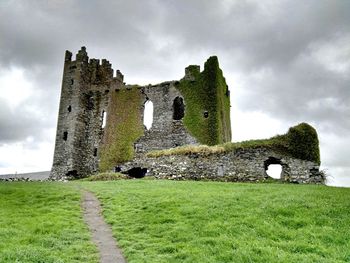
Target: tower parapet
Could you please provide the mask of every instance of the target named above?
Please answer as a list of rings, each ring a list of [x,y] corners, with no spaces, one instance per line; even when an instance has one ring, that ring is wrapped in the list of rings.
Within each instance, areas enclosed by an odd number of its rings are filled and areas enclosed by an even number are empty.
[[[185,68],[185,74],[184,78],[185,80],[189,80],[193,81],[196,80],[197,77],[200,73],[200,66],[198,65],[189,65],[189,66]]]

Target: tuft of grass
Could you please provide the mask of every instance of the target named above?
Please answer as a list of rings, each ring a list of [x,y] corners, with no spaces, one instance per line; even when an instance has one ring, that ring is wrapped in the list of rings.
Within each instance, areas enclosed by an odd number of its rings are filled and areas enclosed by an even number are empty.
[[[178,147],[175,148],[167,149],[148,152],[146,155],[148,157],[156,157],[174,155],[184,155],[195,154],[208,155],[217,153],[221,153],[225,152],[225,148],[222,146],[216,145],[218,146],[197,145],[199,146],[193,145],[187,145]]]
[[[264,147],[265,148],[269,148],[282,153],[287,154],[296,158],[306,160],[313,161],[320,165],[319,143],[316,131],[310,124],[302,123],[290,128],[288,132],[284,135],[278,135],[269,139],[253,140],[238,142],[231,142],[213,146],[199,145],[200,146],[193,145],[189,145],[168,149],[148,152],[146,157],[156,157],[174,155],[186,155],[195,153],[198,154],[207,155],[228,152],[240,149],[251,149]]]
[[[0,262],[4,263],[23,262],[43,262],[47,263],[60,262],[85,262],[98,263],[98,258],[97,249],[90,240],[90,233],[82,218],[82,212],[80,204],[80,193],[76,188],[69,184],[59,183],[9,182],[0,184]]]
[[[350,261],[350,208],[349,189],[310,185],[261,184],[204,182],[194,182],[188,181],[178,182],[162,180],[153,181],[141,180],[125,180],[116,182],[98,182],[92,183],[78,182],[84,187],[94,192],[103,204],[103,214],[112,229],[129,263],[146,262],[237,262],[287,262],[316,262],[321,263]]]
[[[109,181],[126,179],[130,179],[131,178],[127,175],[120,173],[104,172],[106,173],[101,173],[95,174],[83,179],[80,180],[82,181]]]

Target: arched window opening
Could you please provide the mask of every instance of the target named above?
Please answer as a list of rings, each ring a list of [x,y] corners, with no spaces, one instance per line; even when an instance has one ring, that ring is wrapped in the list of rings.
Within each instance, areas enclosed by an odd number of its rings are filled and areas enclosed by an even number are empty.
[[[183,102],[183,98],[179,97],[177,97],[174,99],[173,106],[173,119],[176,120],[181,120],[184,116],[185,106]]]
[[[281,179],[282,172],[283,168],[281,164],[281,160],[277,158],[273,157],[269,157],[264,163],[264,167],[267,175],[275,179]]]
[[[107,114],[105,111],[103,111],[102,116],[102,128],[105,128],[106,124]]]
[[[278,164],[270,164],[267,169],[266,172],[269,176],[275,179],[281,179],[282,169],[282,165]]]
[[[66,141],[67,141],[68,136],[68,132],[66,130],[63,134],[63,140]]]
[[[147,100],[144,105],[144,118],[143,122],[145,126],[147,129],[148,130],[152,127],[153,121],[153,105],[152,101],[148,100]]]
[[[72,108],[70,104],[67,109],[68,109],[68,112],[71,112]]]

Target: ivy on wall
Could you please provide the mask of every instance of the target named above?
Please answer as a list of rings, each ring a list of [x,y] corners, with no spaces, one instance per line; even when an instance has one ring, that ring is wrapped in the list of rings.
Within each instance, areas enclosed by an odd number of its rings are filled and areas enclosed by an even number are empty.
[[[189,66],[187,69],[195,79],[193,80],[184,78],[176,86],[183,95],[186,103],[186,111],[184,119],[184,124],[190,132],[201,144],[214,145],[231,141],[230,110],[230,101],[228,88],[225,79],[219,66],[218,60],[216,56],[212,56],[206,61],[203,72],[199,72],[197,66]]]
[[[134,143],[139,137],[143,135],[144,130],[141,118],[140,105],[142,105],[142,97],[140,92],[136,86],[135,86],[130,89],[122,89],[113,93],[111,96],[109,105],[107,111],[107,123],[104,131],[103,142],[101,146],[99,168],[101,172],[113,169],[116,165],[129,160],[133,158],[134,154]]]

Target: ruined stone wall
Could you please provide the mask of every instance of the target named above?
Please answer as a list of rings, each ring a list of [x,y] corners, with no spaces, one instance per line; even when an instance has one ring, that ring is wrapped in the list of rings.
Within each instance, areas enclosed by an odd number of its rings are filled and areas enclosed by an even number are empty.
[[[76,60],[72,60],[72,53],[67,50],[65,58],[54,158],[51,175],[52,179],[85,177],[95,172],[110,170],[122,163],[151,150],[165,149],[188,144],[223,142],[229,141],[231,137],[229,121],[229,96],[224,94],[227,88],[225,81],[219,68],[217,58],[213,57],[208,60],[202,74],[199,66],[191,66],[186,69],[183,81],[171,81],[149,86],[127,85],[123,82],[123,75],[117,70],[115,76],[110,63],[106,60],[89,59],[84,46],[76,56]],[[144,106],[147,101],[152,101],[154,107],[152,127],[148,130],[143,125]],[[106,127],[102,128],[104,112],[106,115]],[[189,68],[196,68],[196,73],[192,77]]]
[[[60,101],[54,158],[51,174],[51,179],[59,179],[65,177],[81,177],[98,170],[99,146],[103,135],[102,124],[103,113],[106,109],[108,103],[110,90],[122,84],[122,77],[119,72],[116,77],[113,77],[113,71],[108,61],[103,59],[101,65],[99,60],[92,59],[89,61],[86,50],[83,46],[76,56],[76,60],[72,60],[72,52],[66,51]]]
[[[282,166],[281,181],[300,183],[324,183],[324,179],[320,173],[318,164],[311,161],[307,161],[291,157],[277,152],[270,149],[261,147],[252,149],[240,149],[230,152],[207,155],[198,154],[178,155],[163,156],[155,158],[149,158],[145,157],[137,158],[134,161],[125,163],[120,167],[123,173],[134,167],[148,168],[147,175],[163,179],[188,180],[204,180],[227,181],[264,181],[269,177],[266,172],[268,165],[273,164],[279,164]]]
[[[183,96],[175,86],[173,81],[171,82],[165,82],[160,84],[141,87],[141,91],[144,98],[144,103],[142,104],[141,117],[143,120],[144,116],[144,106],[147,101],[151,101],[153,104],[153,120],[152,127],[148,130],[144,126],[144,135],[135,142],[135,148],[137,153],[142,153],[154,150],[166,149],[188,144],[198,144],[197,140],[193,137],[185,127],[182,118],[178,120],[174,119],[174,102],[178,97],[183,101],[184,109],[184,113],[186,113],[186,102],[183,97]]]

